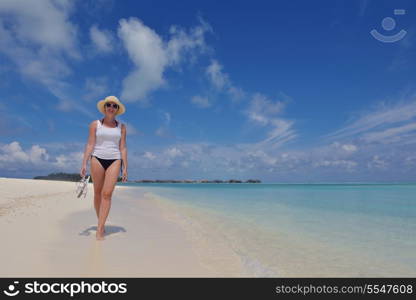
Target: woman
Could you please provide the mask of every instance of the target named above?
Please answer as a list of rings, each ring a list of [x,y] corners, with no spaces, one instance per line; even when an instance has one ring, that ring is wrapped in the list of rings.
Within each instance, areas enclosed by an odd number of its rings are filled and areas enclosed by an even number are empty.
[[[115,117],[124,113],[125,109],[124,105],[114,96],[109,96],[97,103],[97,107],[100,112],[104,114],[104,119],[92,121],[89,127],[89,136],[85,151],[80,174],[82,178],[86,175],[86,171],[88,159],[91,159],[91,172],[94,188],[94,205],[98,220],[96,236],[96,240],[103,240],[105,231],[104,227],[111,205],[111,199],[122,165],[122,181],[127,182],[127,158],[126,135],[126,126],[118,122]]]

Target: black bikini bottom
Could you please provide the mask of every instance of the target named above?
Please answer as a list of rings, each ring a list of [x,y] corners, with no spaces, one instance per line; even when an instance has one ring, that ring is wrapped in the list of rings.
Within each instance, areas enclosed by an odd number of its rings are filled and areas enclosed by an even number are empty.
[[[99,158],[96,156],[94,156],[101,164],[103,167],[105,171],[114,161],[119,160],[117,159],[103,159]]]

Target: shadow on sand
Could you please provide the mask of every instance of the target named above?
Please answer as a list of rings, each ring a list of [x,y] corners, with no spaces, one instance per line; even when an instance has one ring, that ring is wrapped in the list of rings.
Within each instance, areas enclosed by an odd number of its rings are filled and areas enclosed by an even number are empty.
[[[114,234],[124,232],[126,232],[125,228],[120,226],[110,225],[105,225],[105,232],[104,236],[108,236]],[[97,230],[97,226],[95,225],[96,226],[91,226],[78,234],[80,235],[87,236],[91,235],[91,232],[95,233]]]

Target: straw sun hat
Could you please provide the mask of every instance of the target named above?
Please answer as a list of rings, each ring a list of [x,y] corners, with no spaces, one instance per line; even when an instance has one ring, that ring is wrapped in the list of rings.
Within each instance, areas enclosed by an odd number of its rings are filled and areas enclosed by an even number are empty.
[[[119,108],[116,113],[116,115],[120,115],[124,113],[126,109],[125,110],[125,106],[121,103],[117,97],[113,96],[109,96],[104,99],[99,101],[98,100],[97,106],[98,110],[103,114],[105,114],[105,104],[108,102],[112,102],[118,104]]]

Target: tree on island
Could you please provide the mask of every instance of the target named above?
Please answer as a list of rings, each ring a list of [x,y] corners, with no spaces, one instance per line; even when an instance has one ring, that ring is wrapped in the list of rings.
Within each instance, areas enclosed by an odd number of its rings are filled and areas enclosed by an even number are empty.
[[[244,182],[241,180],[232,179],[228,180],[209,180],[205,179],[199,180],[188,180],[190,179],[182,180],[164,180],[156,179],[154,180],[145,179],[139,180],[132,181],[138,183],[228,183],[226,184],[233,183],[261,183],[261,181],[257,179],[249,179]],[[46,176],[37,176],[33,179],[50,180],[71,181],[75,182],[80,181],[81,177],[79,173],[64,173],[52,173]],[[122,177],[118,177],[118,182],[122,182]],[[92,177],[90,177],[89,182],[92,182]]]
[[[46,176],[38,176],[34,177],[34,179],[49,180],[69,181],[77,182],[81,180],[81,177],[79,173],[64,173],[60,172],[62,173],[52,173]],[[123,177],[118,177],[118,182],[121,182],[122,178]],[[90,177],[89,182],[92,182],[92,177]]]

